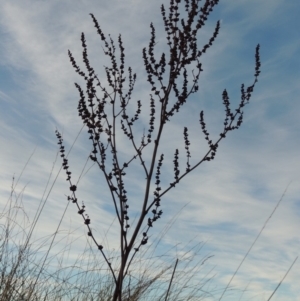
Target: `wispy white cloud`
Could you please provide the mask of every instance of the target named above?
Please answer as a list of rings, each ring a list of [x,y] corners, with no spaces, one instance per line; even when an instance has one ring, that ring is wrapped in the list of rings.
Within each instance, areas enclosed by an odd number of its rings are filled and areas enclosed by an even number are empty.
[[[215,161],[203,164],[166,196],[162,203],[164,218],[158,222],[153,231],[161,229],[168,219],[188,203],[162,242],[164,246],[183,245],[197,235],[198,240],[207,240],[204,251],[216,255],[208,261],[211,266],[216,265],[217,275],[214,280],[217,285],[226,285],[288,184],[292,182],[282,202],[235,279],[233,285],[241,290],[251,281],[243,299],[248,299],[255,294],[259,300],[266,300],[298,253],[300,241],[298,236],[300,207],[299,202],[299,110],[299,41],[296,30],[299,26],[295,5],[281,0],[267,2],[243,0],[220,3],[198,43],[205,41],[210,35],[218,18],[222,20],[220,34],[215,44],[202,59],[205,72],[200,78],[200,93],[192,96],[188,106],[167,126],[161,151],[167,154],[163,168],[163,187],[172,181],[172,161],[175,148],[179,148],[181,157],[180,166],[184,167],[184,144],[181,125],[190,127],[192,160],[196,161],[205,153],[206,145],[198,122],[200,110],[204,109],[208,127],[215,140],[220,133],[224,112],[221,95],[224,88],[228,89],[233,108],[238,104],[241,83],[252,84],[254,71],[254,53],[256,44],[261,43],[262,73],[250,103],[245,109],[245,121],[240,130],[231,133],[221,144]],[[53,1],[49,2],[19,1],[2,3],[0,15],[1,25],[1,76],[5,76],[5,85],[0,83],[1,127],[1,203],[5,202],[9,193],[12,175],[20,173],[26,161],[36,146],[36,151],[19,184],[19,189],[27,184],[23,203],[34,212],[40,200],[56,155],[57,147],[54,132],[56,127],[64,131],[65,146],[70,147],[82,127],[76,111],[78,97],[73,82],[81,82],[70,63],[67,54],[69,48],[82,67],[80,33],[85,32],[91,61],[104,83],[103,65],[107,63],[89,13],[94,13],[105,33],[110,33],[116,42],[118,34],[122,33],[128,63],[139,75],[133,102],[140,98],[143,102],[142,126],[147,125],[148,117],[149,87],[145,80],[141,50],[148,45],[150,34],[149,24],[152,20],[157,26],[157,46],[163,50],[165,41],[159,7],[162,1],[91,1],[89,5],[82,1]],[[84,199],[96,232],[102,238],[114,216],[107,203],[109,195],[95,165],[79,182],[80,199]],[[52,234],[66,205],[67,184],[61,172],[51,193],[43,215],[43,227],[38,228],[41,235]],[[75,178],[80,174],[90,150],[84,129],[70,155],[70,165]],[[132,210],[139,208],[144,184],[142,171],[137,161],[128,179]],[[295,300],[299,294],[299,264],[298,262],[273,300]],[[75,208],[69,206],[62,229],[67,229],[71,218],[73,229],[79,228],[81,236],[83,227]],[[108,234],[112,237],[108,242],[110,249],[118,247],[118,232],[113,226]],[[120,140],[122,155],[129,156],[132,151],[130,145],[123,136]],[[52,182],[60,167],[60,157],[55,164]],[[74,250],[82,249],[80,242],[74,242]],[[151,147],[144,153],[150,155]],[[143,128],[137,128],[139,134]]]

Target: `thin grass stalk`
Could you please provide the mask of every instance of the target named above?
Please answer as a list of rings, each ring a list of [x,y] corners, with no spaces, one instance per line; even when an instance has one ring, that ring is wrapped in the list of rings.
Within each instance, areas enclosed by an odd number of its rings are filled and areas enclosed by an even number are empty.
[[[253,242],[248,250],[240,263],[232,276],[230,280],[223,291],[219,299],[219,301],[221,301],[232,281],[242,265],[252,249],[255,244],[263,231],[268,223],[279,206],[283,199],[289,186],[290,186],[291,182],[290,182],[285,189],[281,197],[274,208],[270,215],[265,222],[263,226]]]
[[[175,273],[178,262],[178,258],[177,258],[173,271],[169,284],[166,294],[165,301],[169,300],[168,299],[168,294],[169,294],[172,283]]]
[[[298,256],[297,256],[287,271],[284,276],[278,284],[274,290],[271,295],[268,299],[267,301],[270,301],[273,296],[276,292],[286,277],[296,262],[298,258]]]

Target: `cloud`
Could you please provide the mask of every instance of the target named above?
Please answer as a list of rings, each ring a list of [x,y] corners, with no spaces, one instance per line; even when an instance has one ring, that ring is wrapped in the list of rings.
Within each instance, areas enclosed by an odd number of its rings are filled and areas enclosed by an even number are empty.
[[[259,298],[267,299],[296,256],[299,249],[299,151],[299,74],[299,42],[297,29],[299,24],[294,5],[280,0],[268,2],[242,0],[238,3],[232,1],[220,3],[199,39],[201,45],[211,36],[217,19],[222,19],[220,35],[213,46],[202,59],[204,71],[200,78],[199,93],[191,97],[185,108],[166,126],[160,151],[166,155],[162,169],[162,187],[166,189],[173,178],[174,151],[178,147],[180,155],[179,165],[183,172],[186,163],[182,126],[188,126],[191,143],[192,163],[200,161],[208,149],[199,124],[199,112],[204,109],[207,126],[214,140],[218,139],[223,125],[224,112],[221,95],[224,88],[228,89],[232,110],[237,107],[240,97],[240,84],[251,85],[253,81],[255,45],[261,43],[262,74],[256,86],[250,104],[245,107],[244,123],[239,131],[234,131],[221,143],[215,160],[201,165],[166,195],[162,202],[163,218],[157,222],[151,235],[163,229],[174,214],[180,212],[179,216],[163,239],[161,252],[177,244],[183,246],[195,236],[200,241],[206,241],[203,251],[215,255],[208,263],[216,266],[215,284],[224,288],[287,186],[291,182],[282,202],[235,279],[234,286],[242,290],[250,282],[244,299],[257,294]],[[54,133],[56,126],[62,133],[68,150],[82,127],[76,108],[79,97],[73,83],[84,84],[71,66],[66,52],[69,48],[82,68],[80,33],[85,32],[91,63],[97,71],[100,79],[105,83],[104,65],[108,64],[89,14],[94,12],[105,33],[110,33],[116,42],[120,32],[125,46],[127,66],[132,66],[138,77],[130,113],[134,114],[137,100],[142,99],[142,115],[136,130],[138,140],[148,122],[149,88],[144,70],[141,50],[148,45],[150,36],[149,23],[153,21],[157,29],[157,52],[166,51],[164,33],[160,13],[160,1],[91,1],[89,6],[83,1],[17,2],[1,4],[1,75],[4,79],[0,85],[0,102],[1,148],[1,205],[8,198],[13,174],[19,174],[33,150],[38,147],[15,190],[20,192],[25,185],[24,202],[33,215],[42,197],[54,161],[54,168],[50,183],[54,181],[61,163],[57,153],[57,143]],[[80,201],[84,200],[94,228],[101,241],[111,250],[118,247],[117,222],[110,226],[114,216],[105,182],[95,165],[79,181]],[[43,215],[43,227],[39,227],[40,236],[53,233],[65,207],[68,188],[65,176],[61,171],[49,196]],[[128,174],[127,182],[132,212],[130,216],[132,221],[141,205],[145,176],[139,162],[135,160]],[[69,156],[74,182],[79,177],[91,149],[85,128],[77,140]],[[294,300],[299,293],[297,283],[300,275],[296,264],[273,300]],[[61,229],[80,229],[79,236],[86,232],[75,207],[70,203]],[[122,136],[118,141],[121,147],[120,154],[124,160],[130,158],[133,149],[130,143]],[[146,162],[151,157],[151,146],[145,150]],[[74,241],[74,250],[82,250],[82,243]],[[104,237],[108,230],[111,240]],[[86,170],[93,165],[89,161]]]

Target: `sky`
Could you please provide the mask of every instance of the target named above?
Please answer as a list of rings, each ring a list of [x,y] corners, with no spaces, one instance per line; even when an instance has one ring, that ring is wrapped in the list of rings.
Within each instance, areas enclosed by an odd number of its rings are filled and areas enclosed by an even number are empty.
[[[157,252],[168,252],[171,263],[180,258],[179,266],[184,264],[185,252],[204,258],[210,255],[199,275],[213,269],[213,288],[217,288],[209,300],[217,299],[265,224],[265,228],[232,282],[231,289],[222,300],[267,300],[299,253],[300,247],[300,166],[299,77],[300,73],[299,4],[295,1],[228,0],[219,2],[199,36],[199,47],[205,44],[212,34],[217,20],[221,22],[220,32],[215,43],[201,59],[204,70],[200,77],[198,93],[192,95],[182,111],[167,125],[159,153],[165,153],[165,162],[162,171],[162,187],[172,181],[174,150],[179,147],[182,170],[185,164],[183,126],[189,127],[192,162],[198,162],[208,149],[199,125],[199,112],[204,109],[207,127],[215,141],[221,131],[225,112],[222,103],[222,92],[226,87],[233,109],[239,104],[241,84],[252,85],[255,63],[255,47],[259,43],[261,47],[261,73],[250,102],[244,109],[244,122],[239,130],[230,132],[220,145],[215,160],[201,165],[182,180],[162,201],[163,215],[150,232],[152,243],[167,228]],[[21,195],[25,210],[32,219],[41,200],[48,199],[35,233],[36,237],[43,237],[55,231],[67,204],[68,185],[61,168],[61,158],[57,156],[58,147],[55,130],[62,131],[67,152],[73,144],[69,157],[73,180],[77,181],[87,161],[91,148],[90,141],[77,112],[78,94],[73,82],[83,83],[70,64],[67,50],[71,50],[78,63],[82,66],[80,33],[85,32],[91,63],[105,85],[103,66],[108,64],[89,14],[94,14],[105,34],[109,34],[116,41],[121,32],[126,54],[126,66],[131,66],[138,77],[132,100],[132,113],[139,98],[142,102],[141,126],[136,129],[137,137],[142,133],[142,127],[147,125],[150,88],[143,65],[142,50],[149,42],[151,21],[156,28],[157,54],[167,49],[160,11],[161,3],[167,8],[169,3],[163,0],[134,0],[46,1],[24,0],[8,1],[0,0],[0,167],[0,206],[4,207],[10,194],[13,176],[19,180],[14,190]],[[118,248],[117,223],[110,227],[114,219],[109,194],[99,170],[89,160],[78,185],[78,198],[84,201],[94,229],[108,253]],[[129,172],[127,183],[130,206],[130,217],[134,220],[142,201],[144,182],[141,166],[135,162]],[[74,205],[70,204],[59,229],[80,238],[73,245],[72,256],[76,257],[86,238],[86,231]],[[272,299],[278,301],[300,300],[300,262],[298,259]],[[130,145],[120,136],[120,153],[125,157],[133,153]],[[200,254],[195,254],[191,247],[203,242]],[[148,159],[152,146],[144,152]],[[274,214],[271,213],[282,198]]]

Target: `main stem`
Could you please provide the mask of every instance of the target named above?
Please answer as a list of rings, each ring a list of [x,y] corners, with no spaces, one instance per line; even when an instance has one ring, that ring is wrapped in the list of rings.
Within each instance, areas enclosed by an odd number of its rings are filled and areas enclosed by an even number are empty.
[[[144,220],[147,214],[147,207],[149,196],[151,181],[154,169],[159,143],[164,125],[165,121],[165,114],[167,103],[172,87],[172,83],[170,82],[162,103],[160,120],[160,124],[158,132],[156,139],[154,143],[154,148],[149,173],[147,178],[145,194],[144,199],[143,206],[140,217],[131,239],[127,247],[124,251],[124,253],[122,249],[121,260],[121,265],[116,285],[116,287],[113,298],[113,301],[118,301],[116,300],[122,301],[122,286],[124,278],[124,272],[126,264],[128,260],[129,255],[133,247],[133,245],[136,240],[137,235],[138,235]]]

